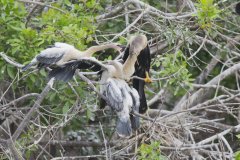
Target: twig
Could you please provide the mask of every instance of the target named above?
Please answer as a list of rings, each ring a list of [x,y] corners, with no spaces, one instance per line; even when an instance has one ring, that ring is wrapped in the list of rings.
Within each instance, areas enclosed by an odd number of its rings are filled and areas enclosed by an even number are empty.
[[[108,151],[107,145],[107,141],[105,137],[101,123],[102,122],[99,122],[101,130],[103,136],[105,149],[106,154],[105,152],[106,158],[106,160],[108,160],[108,154],[107,149]]]
[[[121,4],[115,8],[110,11],[112,12],[106,13],[104,14],[96,17],[97,21],[101,21],[101,20],[106,18],[111,17],[116,14],[122,10],[123,10],[124,7],[129,5],[131,1],[129,0],[123,3],[119,3]]]
[[[223,136],[231,132],[238,132],[240,129],[240,124],[238,125],[233,127],[229,129],[223,131],[223,132],[216,134],[212,136],[197,143],[199,145],[201,145],[209,143],[215,140],[219,137]]]
[[[18,127],[15,133],[13,134],[12,139],[15,142],[19,136],[22,132],[25,127],[26,127],[35,111],[39,108],[41,103],[48,93],[52,86],[54,82],[54,78],[53,78],[51,79],[50,79],[46,86],[41,93],[37,98],[37,99],[33,106],[24,118],[23,120]]]
[[[36,4],[41,6],[45,6],[59,11],[65,14],[68,13],[56,7],[46,4],[40,2],[25,0],[17,0],[18,2],[29,3]]]
[[[112,38],[110,42],[112,42],[116,39],[124,34],[132,27],[142,18],[142,16],[148,12],[148,8],[146,8],[134,21],[130,24],[121,32]]]
[[[18,67],[19,68],[21,68],[25,65],[19,64],[21,63],[16,62],[10,58],[2,52],[0,52],[0,56],[6,61],[12,65]]]
[[[102,99],[106,100],[108,99],[97,90],[97,89],[89,79],[79,72],[77,72],[77,75],[90,86],[93,90],[94,91],[98,94],[98,97],[99,95]]]
[[[75,160],[80,159],[84,159],[88,158],[86,159],[94,158],[92,159],[99,158],[103,158],[106,156],[104,155],[89,155],[87,156],[73,156],[61,157],[57,157],[50,159],[53,160],[72,160],[77,159]]]
[[[46,144],[50,145],[54,145],[58,146],[57,145],[65,147],[71,147],[69,146],[74,147],[103,147],[105,146],[105,142],[99,142],[83,141],[72,141],[56,140],[51,140],[49,141],[41,141],[37,144],[43,145],[47,145]],[[115,145],[116,142],[106,142],[106,144],[111,146]]]
[[[26,94],[23,96],[11,101],[10,103],[5,104],[1,106],[0,107],[1,108],[0,112],[5,111],[3,110],[7,109],[7,106],[12,105],[18,102],[30,97],[35,97],[40,95],[37,93],[29,93],[31,94]]]

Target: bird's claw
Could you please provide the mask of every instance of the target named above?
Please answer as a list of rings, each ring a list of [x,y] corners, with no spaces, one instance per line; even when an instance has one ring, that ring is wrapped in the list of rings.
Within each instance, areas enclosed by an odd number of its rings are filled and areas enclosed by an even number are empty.
[[[53,89],[53,83],[54,85],[55,78],[54,77],[50,79],[48,83],[48,84],[50,88],[51,89],[56,92],[59,93],[54,87]]]
[[[144,81],[147,83],[151,83],[152,81],[152,80],[149,76],[148,72],[146,72],[146,78],[144,78]]]

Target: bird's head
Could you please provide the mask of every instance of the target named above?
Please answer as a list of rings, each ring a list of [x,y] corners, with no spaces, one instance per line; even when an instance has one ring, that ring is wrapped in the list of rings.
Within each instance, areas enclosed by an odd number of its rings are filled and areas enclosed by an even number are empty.
[[[135,55],[138,56],[143,49],[147,47],[148,42],[147,41],[147,37],[144,35],[137,35],[130,38],[129,48],[129,52],[131,56]]]

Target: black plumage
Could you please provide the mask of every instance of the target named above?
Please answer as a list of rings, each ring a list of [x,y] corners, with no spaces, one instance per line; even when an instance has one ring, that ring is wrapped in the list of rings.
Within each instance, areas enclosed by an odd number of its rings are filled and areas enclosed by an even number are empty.
[[[94,59],[96,58],[81,58],[83,59],[68,62],[61,66],[57,66],[52,68],[52,69],[49,73],[48,78],[50,79],[54,77],[56,80],[60,80],[66,82],[67,82],[72,79],[75,73],[76,69],[89,69],[93,71],[100,71],[101,69],[101,65]]]
[[[135,64],[135,71],[133,75],[142,78],[146,78],[146,73],[149,73],[150,69],[151,58],[150,55],[150,49],[148,44],[140,53],[137,58],[137,62]],[[140,98],[140,104],[139,113],[143,114],[144,113],[147,111],[148,107],[147,108],[147,103],[145,95],[144,87],[145,85],[145,81],[138,79],[133,79],[133,87],[138,91]],[[129,55],[129,53],[130,45],[128,45],[124,52],[123,56],[122,58],[124,63],[126,61]],[[137,45],[139,44],[134,44]]]
[[[240,2],[236,4],[235,8],[235,12],[240,15]]]

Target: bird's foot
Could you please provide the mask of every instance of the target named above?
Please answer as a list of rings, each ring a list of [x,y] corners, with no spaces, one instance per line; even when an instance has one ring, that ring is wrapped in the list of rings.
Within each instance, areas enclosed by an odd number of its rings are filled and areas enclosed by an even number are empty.
[[[147,83],[151,83],[152,81],[153,80],[149,77],[149,73],[148,72],[144,73],[146,74],[146,78],[144,78],[144,81]]]
[[[54,87],[53,89],[53,83],[54,85],[55,78],[51,78],[48,83],[48,84],[50,88],[51,89],[56,92],[59,93]]]
[[[50,88],[57,93],[59,93],[58,90],[57,90],[51,86]]]

